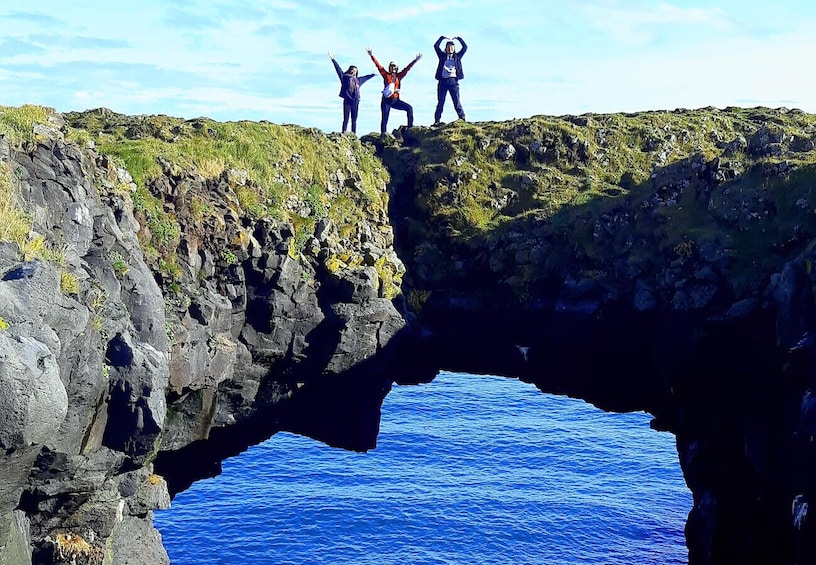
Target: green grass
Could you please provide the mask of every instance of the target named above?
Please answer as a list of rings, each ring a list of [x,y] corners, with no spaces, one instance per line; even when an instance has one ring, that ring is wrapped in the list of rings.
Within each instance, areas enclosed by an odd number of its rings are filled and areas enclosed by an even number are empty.
[[[540,210],[551,217],[565,208],[587,205],[598,200],[625,196],[634,188],[648,182],[651,172],[698,154],[708,161],[722,153],[722,145],[742,136],[748,139],[762,126],[792,138],[814,128],[814,116],[795,112],[783,114],[759,108],[747,109],[642,112],[635,114],[614,114],[555,117],[540,116],[509,122],[452,125],[420,135],[421,145],[414,151],[419,159],[424,207],[465,236],[472,236],[533,210]],[[496,202],[499,189],[513,190],[516,199],[499,213],[487,213],[484,208]],[[507,161],[498,157],[499,149],[510,144],[517,150],[515,156]]]
[[[60,271],[60,289],[62,293],[67,295],[78,294],[80,289],[78,280],[76,276],[65,270]]]
[[[7,138],[13,146],[19,146],[25,142],[35,140],[34,126],[37,124],[46,124],[48,121],[48,117],[54,113],[52,109],[41,106],[33,105],[25,105],[18,107],[10,107],[0,106],[0,134]]]
[[[554,117],[540,116],[506,122],[456,123],[433,129],[418,128],[410,145],[383,150],[383,159],[397,170],[403,161],[417,162],[413,186],[403,186],[397,178],[397,190],[412,191],[415,209],[402,227],[405,249],[434,245],[441,250],[438,265],[426,253],[422,261],[441,273],[447,272],[449,257],[475,250],[500,250],[516,241],[546,241],[546,255],[535,265],[518,265],[514,277],[519,292],[533,279],[541,280],[585,258],[601,270],[641,272],[676,260],[694,262],[703,249],[716,249],[726,257],[736,289],[756,286],[760,277],[795,256],[816,233],[816,116],[795,110],[756,108],[705,109]],[[736,177],[712,181],[712,168],[737,172]]]
[[[6,162],[0,165],[0,241],[7,241],[15,243],[22,249],[26,243],[32,226],[32,219],[22,208],[19,204],[19,198],[15,192],[13,185],[13,174]]]
[[[245,170],[257,189],[254,199],[246,195],[240,200],[258,214],[270,215],[280,210],[286,197],[293,193],[304,198],[315,185],[324,192],[334,172],[332,164],[345,161],[350,152],[361,175],[364,198],[373,203],[380,198],[377,188],[387,180],[387,174],[374,156],[346,138],[329,141],[323,134],[315,130],[293,126],[282,126],[266,122],[218,122],[203,118],[189,121],[163,116],[130,117],[108,113],[88,112],[80,114],[68,114],[74,128],[84,128],[96,142],[101,152],[115,156],[131,174],[140,189],[162,174],[161,159],[183,168],[194,167],[206,177],[212,178],[231,168]]]
[[[22,254],[32,256],[42,241],[29,242],[29,234],[32,228],[33,220],[23,208],[14,186],[19,171],[11,169],[10,163],[3,163],[0,167],[0,241],[8,241],[17,244]],[[0,134],[15,148],[35,139],[34,128],[35,124],[45,124],[53,111],[41,106],[28,105],[19,107],[8,107],[0,106]]]
[[[385,187],[390,175],[372,150],[350,136],[328,135],[313,129],[260,122],[219,122],[205,118],[186,120],[164,116],[128,116],[101,109],[85,112],[64,114],[72,137],[93,142],[101,153],[111,156],[116,164],[130,173],[136,186],[135,191],[123,190],[132,199],[137,220],[146,228],[138,233],[149,264],[166,278],[172,279],[181,273],[174,253],[182,237],[205,237],[204,232],[235,218],[239,224],[238,233],[230,233],[230,243],[236,248],[224,250],[234,255],[248,243],[253,224],[264,219],[288,222],[296,230],[289,254],[299,257],[320,219],[329,218],[341,234],[355,235],[361,224],[386,220],[388,199]]]

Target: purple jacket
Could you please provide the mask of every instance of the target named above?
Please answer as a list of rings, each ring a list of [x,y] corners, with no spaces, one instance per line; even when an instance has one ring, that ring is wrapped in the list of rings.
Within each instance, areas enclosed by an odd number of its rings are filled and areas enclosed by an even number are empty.
[[[371,74],[362,76],[356,76],[349,74],[343,72],[336,60],[331,59],[341,83],[340,91],[338,96],[349,102],[360,102],[360,88],[364,83],[375,75]]]

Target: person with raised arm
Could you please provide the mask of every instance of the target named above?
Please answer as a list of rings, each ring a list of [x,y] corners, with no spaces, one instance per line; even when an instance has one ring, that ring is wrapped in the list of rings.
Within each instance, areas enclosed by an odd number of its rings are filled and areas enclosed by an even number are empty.
[[[441,35],[433,46],[438,58],[438,64],[435,76],[438,82],[437,87],[437,104],[434,116],[434,125],[440,125],[443,109],[447,95],[449,94],[459,119],[465,120],[465,113],[461,104],[459,90],[459,82],[464,76],[461,60],[467,50],[467,45],[461,37],[454,37],[447,40],[444,52],[440,47],[443,40],[448,39]],[[461,45],[461,50],[457,52],[454,40],[458,40]]]
[[[413,110],[412,106],[400,98],[401,83],[403,78],[422,57],[422,53],[417,53],[413,61],[400,71],[398,66],[394,61],[390,62],[387,71],[381,64],[373,53],[371,49],[367,47],[366,52],[371,58],[383,79],[384,83],[384,88],[382,93],[381,108],[381,125],[380,129],[382,134],[386,133],[389,114],[392,109],[401,110],[407,112],[407,127],[413,127]]]
[[[341,67],[334,58],[331,52],[327,53],[334,66],[341,84],[339,95],[343,100],[343,110],[342,133],[346,132],[350,118],[351,124],[351,131],[356,134],[356,125],[360,101],[361,97],[360,92],[360,88],[366,81],[375,76],[374,73],[362,76],[358,76],[358,68],[353,65],[349,66],[347,70],[343,72]]]

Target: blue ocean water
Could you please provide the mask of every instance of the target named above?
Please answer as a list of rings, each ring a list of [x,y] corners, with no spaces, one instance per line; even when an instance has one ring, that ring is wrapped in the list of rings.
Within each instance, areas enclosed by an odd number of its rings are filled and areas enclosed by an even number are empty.
[[[224,463],[221,476],[198,482],[174,499],[171,509],[154,515],[173,565],[238,564],[599,564],[614,565],[687,563],[683,527],[692,501],[678,465],[673,436],[651,430],[645,413],[609,414],[579,400],[543,394],[533,386],[513,379],[442,372],[431,384],[395,387],[384,401],[378,447],[365,454],[344,451],[284,432]]]

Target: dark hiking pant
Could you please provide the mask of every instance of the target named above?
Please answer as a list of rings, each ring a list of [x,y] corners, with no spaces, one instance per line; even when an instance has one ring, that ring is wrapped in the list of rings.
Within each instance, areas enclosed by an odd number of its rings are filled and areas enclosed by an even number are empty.
[[[381,103],[381,110],[382,114],[381,125],[381,133],[385,133],[387,129],[387,123],[391,109],[407,111],[407,127],[413,127],[413,109],[411,105],[396,97],[388,98],[383,97]]]
[[[458,78],[443,78],[438,80],[437,93],[437,105],[434,116],[434,122],[440,122],[447,94],[449,93],[456,112],[459,118],[465,119],[465,113],[460,102]]]
[[[348,101],[344,99],[343,106],[343,115],[342,132],[346,132],[350,117],[351,120],[351,131],[356,133],[356,125],[358,114],[359,104],[359,100]]]

